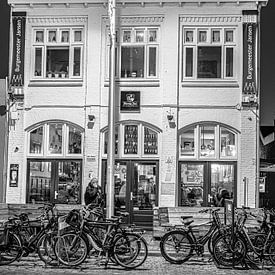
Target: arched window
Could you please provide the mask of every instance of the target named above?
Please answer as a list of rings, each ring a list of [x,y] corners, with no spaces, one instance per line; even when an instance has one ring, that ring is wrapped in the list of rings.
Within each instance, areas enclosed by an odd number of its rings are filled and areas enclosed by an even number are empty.
[[[237,158],[237,133],[230,129],[225,126],[213,123],[207,122],[189,126],[185,128],[180,132],[179,139],[179,157],[183,159],[184,158],[205,159],[233,159]]]
[[[69,123],[59,122],[54,121],[52,122],[48,122],[38,126],[28,132],[28,155],[37,157],[38,156],[48,157],[51,156],[71,156],[82,155],[83,151],[83,130],[79,127],[76,126]]]

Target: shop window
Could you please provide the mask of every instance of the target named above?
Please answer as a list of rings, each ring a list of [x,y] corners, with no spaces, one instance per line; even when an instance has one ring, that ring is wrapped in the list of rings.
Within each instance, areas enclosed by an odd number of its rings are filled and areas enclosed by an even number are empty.
[[[81,129],[66,123],[49,122],[49,123],[44,124],[33,130],[28,133],[29,145],[29,155],[32,156],[42,155],[45,156],[73,156],[82,154],[83,150],[82,148],[83,132]]]
[[[83,49],[83,29],[75,29],[71,28],[65,29],[60,28],[50,29],[45,28],[40,30],[34,30],[34,37],[35,37],[33,46],[34,50],[34,59],[33,63],[34,65],[33,74],[34,78],[38,78],[50,80],[55,79],[60,79],[81,78],[82,76],[83,59],[82,55]],[[46,39],[44,38],[46,33]]]
[[[181,133],[179,137],[179,157],[182,158],[207,159],[217,159],[221,158],[226,159],[233,159],[237,157],[237,135],[231,130],[223,126],[216,124],[212,124],[206,123],[192,126],[185,129]]]
[[[125,125],[124,128],[124,154],[138,154],[138,126],[136,125]]]
[[[205,29],[193,28],[195,29],[184,28],[183,31],[184,36],[183,41],[183,62],[184,66],[183,79],[219,79],[234,78],[234,50],[236,46],[234,39],[234,29]]]
[[[144,127],[144,154],[147,155],[157,154],[158,152],[158,133],[147,127]]]

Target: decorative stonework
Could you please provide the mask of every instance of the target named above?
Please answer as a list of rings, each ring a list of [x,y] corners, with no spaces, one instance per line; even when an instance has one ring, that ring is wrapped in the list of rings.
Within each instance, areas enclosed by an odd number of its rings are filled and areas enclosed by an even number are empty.
[[[63,16],[55,17],[57,16],[53,17],[46,16],[48,17],[44,17],[40,16],[42,17],[28,17],[28,23],[35,24],[41,24],[45,25],[52,24],[65,24],[69,23],[72,24],[79,23],[83,23],[87,22],[87,17],[82,16],[78,16],[62,17]]]
[[[243,18],[243,22],[246,23],[257,23],[257,15],[244,15]]]
[[[162,23],[164,19],[164,16],[160,15],[156,15],[152,16],[127,16],[119,17],[119,23],[123,25],[124,24],[145,24],[158,23]],[[103,17],[103,19],[107,25],[109,20],[108,17]]]
[[[226,15],[222,16],[182,16],[180,17],[180,21],[186,23],[240,23],[242,19],[242,17],[240,16],[229,16]]]

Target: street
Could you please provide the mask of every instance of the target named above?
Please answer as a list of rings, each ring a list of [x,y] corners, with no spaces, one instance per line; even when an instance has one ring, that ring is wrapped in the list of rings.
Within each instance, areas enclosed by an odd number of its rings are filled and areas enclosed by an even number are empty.
[[[220,269],[216,267],[214,263],[206,256],[202,258],[195,257],[191,259],[186,263],[181,265],[172,265],[159,255],[149,255],[145,263],[140,267],[134,270],[126,270],[114,265],[111,262],[106,270],[103,265],[95,265],[95,264],[92,258],[86,260],[84,264],[77,268],[67,268],[63,266],[55,267],[45,266],[39,259],[39,258],[33,255],[27,258],[24,258],[19,262],[14,263],[8,266],[0,266],[0,274],[6,275],[11,274],[15,275],[52,274],[50,275],[59,274],[87,274],[91,275],[106,274],[125,274],[129,275],[134,274],[138,274],[142,275],[149,274],[164,274],[166,275],[171,274],[175,275],[180,274],[192,274],[196,275],[203,274],[209,274],[207,275],[217,274],[271,274],[275,273],[275,267],[266,267],[261,270]]]

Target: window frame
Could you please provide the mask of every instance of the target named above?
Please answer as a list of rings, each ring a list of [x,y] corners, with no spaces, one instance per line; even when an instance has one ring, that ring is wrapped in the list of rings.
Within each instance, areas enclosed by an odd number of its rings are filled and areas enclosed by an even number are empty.
[[[236,50],[237,48],[236,39],[237,27],[225,26],[182,26],[181,44],[182,46],[182,62],[181,69],[182,67],[181,78],[181,82],[188,81],[215,81],[232,80],[236,80],[237,74],[236,70],[237,70]],[[208,77],[198,78],[198,51],[199,47],[221,47],[221,53],[220,60],[221,64],[220,73],[221,77]],[[233,72],[232,76],[227,76],[226,59],[227,52],[226,49],[229,48],[233,48],[233,58],[232,67]],[[186,58],[187,56],[186,51],[189,47],[193,49],[192,60],[192,76],[187,76],[187,71],[188,73]],[[220,31],[220,41],[212,41],[212,36],[214,31]],[[199,31],[206,31],[206,41],[199,41]],[[233,31],[232,37],[233,37],[232,41],[226,41],[226,31]],[[193,41],[186,41],[186,36],[187,32],[193,32]]]
[[[83,80],[84,74],[84,60],[85,38],[85,27],[81,25],[82,26],[62,26],[32,27],[32,37],[31,54],[31,71],[30,76],[31,80],[63,81],[78,80]],[[54,76],[54,72],[51,72],[52,76],[48,78],[47,65],[47,51],[53,47],[57,49],[68,48],[68,71],[64,77],[61,70],[59,73],[58,71],[59,75],[56,79]],[[80,71],[79,76],[73,75],[74,57],[74,48],[80,48]],[[42,51],[41,66],[41,76],[37,76],[35,71],[36,59],[36,49],[40,47]],[[43,36],[44,42],[36,42],[36,36],[38,31],[43,31]],[[49,41],[49,35],[50,31],[56,31],[56,41],[52,42]],[[62,32],[67,31],[69,32],[69,37],[68,42],[62,42]],[[81,31],[81,41],[74,41],[74,35],[75,31]]]

